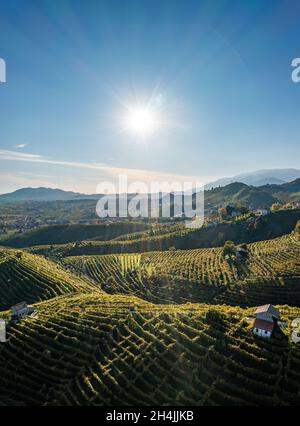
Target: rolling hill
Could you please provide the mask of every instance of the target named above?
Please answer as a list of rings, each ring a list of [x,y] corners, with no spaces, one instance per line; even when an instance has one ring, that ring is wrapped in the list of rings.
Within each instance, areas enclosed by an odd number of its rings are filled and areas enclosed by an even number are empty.
[[[278,198],[274,197],[271,193],[266,191],[260,187],[259,188],[251,186],[248,186],[242,183],[236,182],[228,185],[224,187],[219,187],[206,192],[205,195],[205,202],[216,206],[220,206],[225,205],[229,203],[238,203],[245,206],[250,206],[255,209],[263,207],[269,207],[273,204],[279,201]]]
[[[290,174],[294,177],[289,180],[278,180],[274,179],[266,180],[262,179],[259,185],[241,179],[237,176],[234,180],[229,179],[224,185],[212,184],[205,187],[205,202],[214,204],[220,206],[233,202],[239,203],[247,206],[251,205],[255,208],[262,208],[267,206],[271,206],[274,202],[281,201],[285,202],[293,198],[293,194],[299,198],[300,188],[300,171],[296,171]],[[49,188],[23,188],[14,192],[6,194],[0,194],[0,205],[15,204],[21,205],[27,202],[39,203],[44,204],[51,203],[58,208],[61,208],[61,203],[83,203],[93,207],[95,215],[95,208],[96,202],[103,196],[100,194],[95,194],[89,195]],[[128,194],[129,200],[135,194]]]
[[[276,184],[269,184],[256,187],[256,186],[249,185],[239,182],[234,182],[222,187],[216,187],[205,192],[205,200],[206,206],[208,203],[217,206],[221,206],[230,203],[236,203],[256,209],[257,208],[271,207],[271,205],[277,202],[286,202],[298,200],[300,199],[300,178],[296,179],[296,180],[278,185]]]
[[[253,217],[191,231],[177,225],[171,227],[158,225],[150,228],[142,224],[115,224],[94,227],[78,226],[46,227],[6,240],[13,245],[46,244],[22,249],[0,247],[0,304],[1,318],[7,318],[7,342],[0,345],[0,405],[63,406],[141,406],[244,405],[257,406],[300,405],[300,346],[291,342],[291,320],[300,317],[300,243],[294,233],[290,234],[300,216],[300,210],[277,212],[266,217]],[[264,340],[254,336],[251,330],[255,305],[273,303],[281,310],[281,319],[285,324],[274,339]],[[223,259],[221,247],[208,248],[229,239],[248,243],[249,259],[245,263]],[[38,317],[28,317],[17,323],[9,321],[9,307],[22,300],[35,305]],[[241,183],[225,188],[228,196],[249,191]],[[67,244],[51,244],[50,241],[68,241]],[[287,189],[294,193],[295,187]],[[103,240],[80,240],[98,238]]]
[[[240,174],[232,177],[219,179],[205,185],[205,190],[211,190],[212,188],[223,187],[233,183],[239,182],[249,186],[259,187],[266,185],[281,185],[295,180],[300,178],[300,170],[294,169],[271,169],[269,170],[260,170],[248,173]],[[0,194],[0,203],[12,203],[28,201],[65,201],[88,200],[98,200],[101,195],[97,194],[86,194],[54,188],[44,188],[46,187],[30,188],[22,188],[10,193]]]
[[[21,402],[27,405],[107,405],[136,405],[175,405],[179,406],[206,405],[300,405],[300,348],[288,340],[289,330],[285,331],[287,337],[268,341],[255,338],[251,332],[250,325],[245,316],[253,315],[253,311],[217,306],[212,308],[207,305],[158,306],[143,302],[131,296],[109,296],[86,294],[50,300],[36,306],[39,312],[39,318],[29,318],[8,327],[9,341],[0,347],[0,400],[9,399],[11,404]],[[300,316],[299,309],[280,307],[285,321]]]
[[[231,240],[238,244],[245,242],[247,243],[274,238],[290,233],[294,229],[297,222],[300,218],[300,209],[295,210],[288,210],[276,212],[264,217],[251,217],[246,220],[239,220],[228,223],[221,223],[214,227],[205,227],[193,230],[180,227],[170,227],[170,232],[165,234],[166,228],[162,228],[157,234],[151,236],[143,231],[139,234],[133,234],[137,239],[128,239],[127,235],[123,242],[120,238],[110,241],[85,241],[60,245],[37,246],[28,248],[31,253],[63,257],[68,256],[95,255],[145,252],[150,251],[164,251],[173,248],[184,250],[190,249],[223,246],[227,240]]]
[[[119,237],[124,234],[134,233],[140,231],[144,231],[148,229],[149,225],[142,223],[118,222],[118,223],[94,225],[60,225],[46,226],[34,229],[21,234],[17,234],[1,239],[1,245],[6,246],[21,248],[38,245],[61,244],[85,240],[94,240],[107,241]]]
[[[98,291],[97,287],[89,282],[82,279],[77,276],[72,274],[53,262],[37,256],[17,250],[0,248],[0,310],[6,309],[23,300],[29,303],[33,303],[55,297],[72,293]]]
[[[10,193],[0,195],[0,203],[13,203],[27,201],[38,201],[42,202],[49,201],[65,201],[85,199],[93,198],[96,199],[100,196],[91,196],[70,191],[66,191],[59,189],[47,188],[41,187],[39,188],[22,188]]]
[[[300,244],[293,234],[268,241],[257,242],[249,246],[249,263],[241,264],[224,260],[218,248],[210,249],[140,253],[129,255],[90,256],[69,257],[60,260],[60,265],[41,257],[18,250],[4,248],[0,250],[0,297],[2,310],[24,298],[38,309],[38,317],[28,317],[17,323],[10,322],[7,327],[7,342],[0,345],[0,400],[5,405],[66,405],[75,406],[108,405],[177,405],[300,405],[300,347],[291,342],[291,320],[300,316]],[[244,307],[270,303],[280,304],[281,320],[286,321],[287,327],[277,332],[277,339],[265,340],[256,338],[251,331],[254,309]],[[1,316],[8,319],[9,311],[1,311]]]
[[[267,241],[260,242],[248,245],[249,257],[247,263],[228,262],[222,255],[222,248],[176,251],[154,252],[118,255],[68,257],[64,259],[65,264],[73,270],[83,273],[93,279],[102,289],[110,294],[131,294],[153,303],[182,303],[193,302],[242,306],[253,306],[268,303],[276,304],[280,303],[300,307],[300,243],[291,235]]]

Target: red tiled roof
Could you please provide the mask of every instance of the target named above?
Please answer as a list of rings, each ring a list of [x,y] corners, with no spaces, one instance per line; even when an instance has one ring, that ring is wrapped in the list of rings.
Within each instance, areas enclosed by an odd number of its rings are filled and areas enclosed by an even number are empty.
[[[271,332],[273,331],[275,325],[273,322],[267,321],[260,319],[256,318],[253,324],[253,328],[257,328],[263,330],[265,330]]]

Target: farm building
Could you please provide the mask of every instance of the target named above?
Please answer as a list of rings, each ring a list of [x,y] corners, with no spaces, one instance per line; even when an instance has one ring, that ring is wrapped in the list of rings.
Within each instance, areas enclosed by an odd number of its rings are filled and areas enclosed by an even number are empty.
[[[279,310],[270,304],[266,304],[258,307],[255,312],[257,318],[269,321],[276,320],[278,320],[280,314]]]
[[[257,215],[264,216],[266,216],[270,214],[270,210],[269,208],[265,208],[263,209],[259,209],[256,211]]]
[[[267,338],[271,338],[277,325],[277,322],[280,314],[279,310],[274,307],[270,304],[266,304],[257,308],[255,313],[256,317],[253,324],[253,333],[261,337]]]
[[[28,306],[26,302],[21,302],[13,306],[12,307],[11,309],[12,313],[12,319],[16,319],[18,320],[26,316],[31,315],[34,311],[34,309],[32,307]]]
[[[272,337],[274,330],[276,324],[273,322],[263,320],[256,318],[253,325],[253,333],[258,336],[268,338]]]

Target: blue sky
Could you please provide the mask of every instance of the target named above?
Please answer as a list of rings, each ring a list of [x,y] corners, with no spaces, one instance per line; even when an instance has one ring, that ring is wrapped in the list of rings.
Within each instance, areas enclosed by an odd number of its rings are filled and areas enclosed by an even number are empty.
[[[299,167],[300,150],[299,137],[299,115],[300,85],[291,81],[291,60],[300,56],[300,4],[296,1],[261,1],[125,0],[90,1],[44,0],[0,0],[0,55],[7,63],[7,82],[0,84],[0,193],[26,186],[49,186],[93,193],[101,180],[114,180],[119,172],[127,172],[130,179],[140,180],[197,177],[205,181],[263,168]],[[143,105],[150,102],[163,123],[145,139],[121,128],[127,108],[138,103]]]

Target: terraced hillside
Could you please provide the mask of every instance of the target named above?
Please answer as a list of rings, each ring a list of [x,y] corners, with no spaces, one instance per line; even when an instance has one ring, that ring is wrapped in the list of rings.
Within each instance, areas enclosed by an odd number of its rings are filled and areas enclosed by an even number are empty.
[[[38,305],[39,317],[26,319],[8,327],[8,342],[0,346],[0,401],[10,400],[10,404],[23,403],[27,405],[163,405],[300,405],[300,348],[289,340],[290,329],[285,330],[286,338],[267,340],[256,339],[251,331],[251,324],[243,317],[254,313],[250,310],[244,311],[240,308],[216,307],[212,308],[207,305],[159,306],[146,303],[132,297],[88,294],[53,299]],[[300,317],[300,310],[280,307],[285,320]]]
[[[161,225],[157,224],[153,224],[146,230],[121,235],[113,239],[115,241],[122,241],[122,242],[130,240],[135,240],[147,238],[157,236],[167,235],[173,234],[177,234],[181,232],[186,230],[186,228],[184,224],[175,224],[171,223],[173,224]]]
[[[70,293],[98,291],[97,287],[90,283],[72,274],[56,264],[39,256],[26,253],[20,250],[8,249],[0,248],[0,310],[6,309],[11,306],[23,300],[31,303]]]
[[[0,248],[0,316],[8,320],[6,343],[0,345],[0,405],[179,405],[300,405],[300,346],[291,342],[291,320],[300,316],[300,243],[293,233],[276,239],[249,244],[249,259],[245,263],[223,259],[222,248],[156,251],[128,254],[64,257],[56,257],[57,262],[20,250]],[[281,320],[286,321],[288,326],[276,331],[276,338],[268,340],[256,338],[251,330],[254,307],[265,303],[277,304],[281,312]],[[34,303],[39,317],[28,317],[17,323],[9,322],[9,311],[2,311],[22,300]]]
[[[272,240],[249,244],[249,260],[245,263],[229,262],[224,259],[221,248],[210,249],[184,250],[117,255],[68,257],[64,259],[65,264],[73,270],[81,271],[90,277],[107,292],[113,294],[119,293],[128,294],[133,294],[146,300],[157,303],[183,303],[191,301],[196,302],[223,303],[233,305],[250,306],[266,303],[285,303],[300,307],[300,244],[292,234]]]
[[[152,251],[165,251],[172,247],[182,250],[223,246],[227,240],[231,240],[237,243],[248,243],[265,240],[288,234],[293,231],[298,220],[300,220],[300,209],[288,211],[280,211],[265,217],[258,217],[254,216],[250,217],[246,220],[242,219],[238,219],[228,223],[222,223],[215,226],[207,226],[193,230],[179,226],[169,227],[170,231],[167,233],[168,228],[162,228],[159,232],[153,234],[144,232],[132,234],[134,239],[129,239],[127,234],[124,238],[124,242],[121,237],[110,241],[81,241],[76,243],[72,243],[52,246],[48,245],[29,248],[30,252],[43,255],[48,254],[55,256],[68,256],[97,255],[145,252]]]

